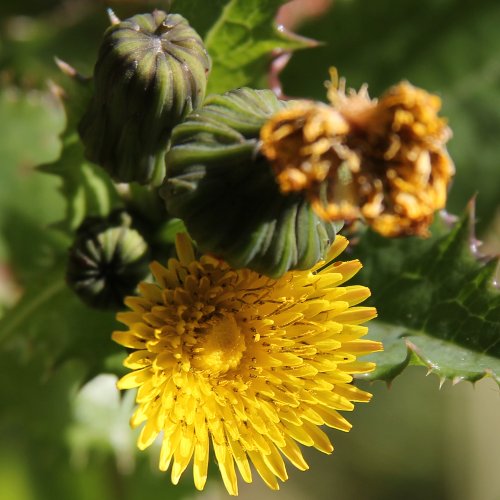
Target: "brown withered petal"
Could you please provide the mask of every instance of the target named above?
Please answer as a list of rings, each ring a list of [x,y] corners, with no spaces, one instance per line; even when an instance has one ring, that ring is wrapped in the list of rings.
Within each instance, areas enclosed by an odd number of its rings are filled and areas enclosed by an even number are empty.
[[[309,188],[315,183],[324,181],[331,169],[339,165],[342,161],[342,142],[350,127],[340,114],[329,106],[303,101],[293,107],[281,110],[276,114],[262,127],[260,135],[261,141],[261,151],[272,163],[272,167],[282,192],[300,191]]]
[[[312,199],[317,199],[315,210],[322,217],[329,220],[342,219],[354,219],[360,216],[359,210],[352,201],[356,194],[352,189],[352,174],[360,168],[357,154],[345,146],[349,125],[341,114],[330,106],[307,101],[300,101],[295,106],[279,111],[262,127],[260,135],[262,152],[270,162],[281,191],[286,193],[306,190]],[[332,197],[345,200],[339,206],[337,211],[333,216],[326,205],[318,200]],[[326,193],[331,187],[336,193]],[[336,182],[329,181],[332,177],[336,177]]]
[[[363,218],[374,230],[387,237],[410,235],[426,236],[435,211],[444,208],[449,184],[455,169],[444,145],[452,135],[445,120],[438,115],[441,105],[440,98],[403,81],[389,90],[378,100],[370,99],[365,85],[358,93],[352,90],[346,93],[344,79],[337,83],[335,72],[327,93],[332,105],[327,107],[319,103],[303,102],[272,117],[261,130],[261,150],[270,162],[282,192],[304,191],[318,215],[326,220]]]

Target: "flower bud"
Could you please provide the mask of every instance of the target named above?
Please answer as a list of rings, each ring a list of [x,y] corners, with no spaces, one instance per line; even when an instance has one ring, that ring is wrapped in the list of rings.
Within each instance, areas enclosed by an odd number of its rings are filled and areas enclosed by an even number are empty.
[[[204,105],[173,130],[172,147],[167,155],[168,172],[160,193],[165,200],[169,214],[181,218],[202,252],[211,253],[226,260],[233,268],[246,267],[276,278],[291,269],[310,269],[322,258],[340,225],[321,220],[313,211],[307,199],[300,193],[282,194],[276,182],[269,161],[259,150],[259,136],[261,128],[273,114],[290,105],[278,99],[272,91],[243,88],[221,95],[208,97]]]
[[[77,231],[74,243],[70,249],[67,272],[67,283],[84,302],[92,307],[103,309],[115,309],[123,306],[123,299],[134,291],[139,281],[143,280],[148,274],[149,253],[147,244],[142,237],[136,230],[131,228],[131,217],[124,212],[115,212],[107,218],[90,217],[85,220]]]
[[[200,37],[182,16],[157,10],[152,13],[134,16],[121,22],[117,20],[105,31],[94,73],[95,92],[87,111],[79,125],[79,132],[85,147],[85,153],[88,159],[102,166],[118,182],[160,183],[164,175],[164,157],[172,128],[203,102],[210,65],[210,60]]]

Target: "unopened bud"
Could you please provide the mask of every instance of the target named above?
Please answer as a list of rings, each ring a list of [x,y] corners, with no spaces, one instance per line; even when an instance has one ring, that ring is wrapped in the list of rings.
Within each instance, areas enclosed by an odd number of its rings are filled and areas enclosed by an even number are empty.
[[[167,155],[168,171],[160,192],[166,203],[168,214],[181,219],[202,252],[212,254],[225,260],[234,268],[246,267],[272,277],[279,277],[291,269],[311,269],[323,258],[341,224],[322,221],[313,211],[309,203],[301,193],[281,193],[275,179],[270,162],[259,150],[261,128],[272,116],[294,104],[279,100],[272,91],[241,88],[227,93],[208,97],[201,108],[176,127],[172,135],[172,146]]]
[[[210,60],[200,37],[182,16],[156,10],[150,14],[137,15],[125,20],[113,23],[105,32],[94,72],[94,95],[88,109],[79,126],[79,130],[88,159],[102,166],[118,182],[160,183],[164,175],[164,154],[167,148],[172,128],[203,102],[210,65]]]
[[[67,272],[67,283],[82,300],[90,306],[102,309],[113,309],[123,306],[123,299],[134,291],[139,281],[143,280],[148,275],[148,246],[142,237],[136,230],[131,228],[131,217],[122,212],[112,214],[107,218],[91,217],[87,218],[77,231],[75,242],[70,249]]]

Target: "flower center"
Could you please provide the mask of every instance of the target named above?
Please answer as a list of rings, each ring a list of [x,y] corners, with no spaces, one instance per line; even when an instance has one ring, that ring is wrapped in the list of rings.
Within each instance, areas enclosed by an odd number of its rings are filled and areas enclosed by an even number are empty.
[[[218,375],[223,374],[232,369],[237,368],[246,348],[244,335],[241,331],[233,315],[228,315],[216,320],[207,326],[207,328],[200,336],[195,350],[196,354],[191,361],[192,366],[197,369],[207,371],[213,375]]]

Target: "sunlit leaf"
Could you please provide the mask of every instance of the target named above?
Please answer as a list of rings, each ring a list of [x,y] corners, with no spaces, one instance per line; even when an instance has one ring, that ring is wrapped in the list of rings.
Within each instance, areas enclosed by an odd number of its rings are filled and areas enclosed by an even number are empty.
[[[207,34],[205,41],[207,49],[212,59],[213,65],[212,71],[209,81],[209,92],[219,93],[247,85],[259,86],[269,64],[271,54],[275,49],[294,50],[309,46],[310,42],[277,29],[274,20],[278,8],[283,4],[286,0],[231,0],[224,8],[220,17]]]
[[[61,137],[62,149],[60,157],[52,163],[43,165],[38,168],[43,172],[55,175],[61,178],[62,182],[60,189],[66,202],[66,213],[64,219],[60,223],[60,227],[67,230],[75,230],[81,223],[86,216],[98,215],[103,216],[108,215],[112,208],[118,205],[118,196],[115,188],[109,177],[105,171],[85,159],[83,146],[76,130],[77,125],[90,96],[92,83],[76,79],[71,87],[71,91],[65,98],[66,128]]]

